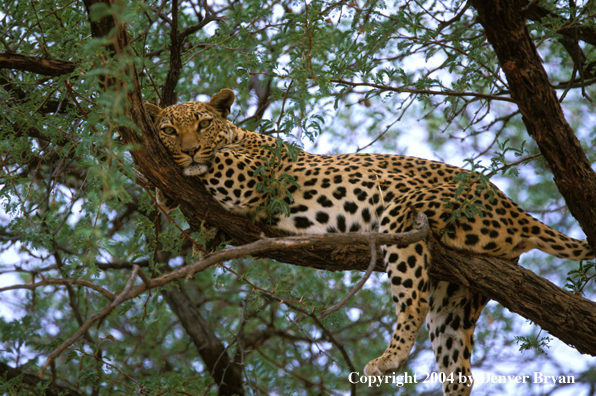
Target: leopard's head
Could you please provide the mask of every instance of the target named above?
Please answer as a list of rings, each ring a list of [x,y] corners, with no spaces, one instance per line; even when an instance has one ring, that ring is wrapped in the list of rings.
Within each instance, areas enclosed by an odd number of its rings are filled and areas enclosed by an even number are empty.
[[[226,118],[230,113],[230,109],[235,97],[233,92],[229,89],[223,89],[208,102],[204,103],[195,101],[170,106],[163,109],[146,102],[145,106],[159,132],[160,139],[172,156],[177,164],[183,169],[183,173],[187,176],[200,175],[206,173],[209,169],[214,149],[229,144],[233,138],[231,124]]]

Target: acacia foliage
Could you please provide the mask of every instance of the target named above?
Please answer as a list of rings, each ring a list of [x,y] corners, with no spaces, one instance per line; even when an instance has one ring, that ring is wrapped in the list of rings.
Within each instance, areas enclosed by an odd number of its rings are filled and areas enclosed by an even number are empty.
[[[563,230],[573,225],[534,142],[528,139],[506,79],[472,7],[466,2],[361,2],[199,1],[113,2],[41,1],[36,2],[6,1],[2,4],[1,98],[2,216],[0,227],[3,281],[7,284],[36,283],[50,278],[88,281],[113,293],[124,289],[135,262],[152,278],[182,265],[190,254],[190,243],[169,220],[157,215],[151,196],[134,182],[131,154],[117,134],[117,126],[136,128],[126,113],[126,93],[135,85],[129,66],[134,63],[145,100],[164,105],[196,99],[204,100],[223,88],[233,88],[238,96],[231,117],[237,125],[306,145],[319,152],[392,152],[461,159],[489,177],[506,171],[513,178],[508,189],[518,202]],[[340,299],[361,275],[325,272],[258,259],[229,261],[213,271],[126,302],[88,331],[45,372],[62,386],[84,394],[133,394],[142,388],[153,394],[184,392],[191,394],[338,394],[354,391],[346,376],[383,352],[394,322],[387,286],[376,276],[349,303],[350,310],[334,314],[321,323],[312,313]],[[569,122],[587,148],[594,146],[593,90],[595,29],[593,3],[518,3],[518,12],[523,16]],[[0,360],[24,373],[36,373],[57,346],[109,302],[86,285],[41,285],[34,290],[0,294],[5,316],[0,323],[4,345]],[[540,370],[555,366],[555,374],[576,375],[577,388],[588,393],[595,385],[593,360],[580,368],[566,369],[556,358],[517,352],[516,335],[539,346],[545,341],[538,329],[526,327],[494,304],[481,320],[474,360],[481,370],[496,373],[505,369],[497,363],[533,364]],[[562,285],[573,264],[548,259],[526,264]],[[421,372],[433,370],[427,335],[423,332],[406,369]],[[189,317],[204,324],[202,337],[215,342],[216,361],[203,354],[206,347],[192,343],[185,324]],[[130,47],[118,48],[116,37],[95,32],[109,16],[128,32]],[[18,377],[3,385],[2,393],[29,394],[45,384]],[[213,369],[221,360],[227,357],[228,390]],[[439,386],[407,385],[408,393],[417,394],[438,390]],[[590,296],[581,275],[570,280]],[[174,212],[173,221],[185,230],[186,219]],[[359,394],[375,394],[375,389],[357,386]],[[530,387],[526,392],[544,393],[541,387]],[[595,150],[585,150],[592,163]]]

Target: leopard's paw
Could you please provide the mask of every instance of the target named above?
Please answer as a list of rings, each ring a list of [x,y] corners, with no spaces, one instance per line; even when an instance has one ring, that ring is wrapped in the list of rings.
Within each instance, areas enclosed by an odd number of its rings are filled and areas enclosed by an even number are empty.
[[[156,194],[156,200],[158,204],[165,212],[166,213],[168,213],[178,208],[179,204],[174,200],[165,195],[159,188],[155,188]]]
[[[365,375],[370,376],[382,376],[389,375],[398,371],[404,366],[406,360],[396,358],[395,356],[389,355],[385,355],[372,360],[365,366],[364,371]]]
[[[382,376],[384,373],[380,370],[378,366],[378,362],[380,358],[376,358],[371,361],[365,366],[364,371],[365,375],[370,377],[371,376]]]

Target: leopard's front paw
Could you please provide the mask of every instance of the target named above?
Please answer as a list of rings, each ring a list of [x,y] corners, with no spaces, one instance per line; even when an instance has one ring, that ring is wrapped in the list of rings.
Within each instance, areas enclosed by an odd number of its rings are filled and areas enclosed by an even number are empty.
[[[201,239],[199,243],[203,245],[203,247],[213,252],[217,246],[222,242],[220,238],[215,239],[220,231],[217,227],[212,226],[205,221],[202,220],[200,230]],[[198,249],[196,243],[192,246],[192,255],[198,257],[199,260],[202,260],[204,256],[203,252]]]
[[[364,371],[365,375],[370,377],[371,376],[382,376],[383,372],[379,369],[378,364],[378,362],[380,358],[376,358],[371,361],[365,366]]]
[[[395,356],[389,355],[384,355],[372,360],[365,366],[364,371],[365,375],[370,376],[382,376],[389,375],[398,371],[404,366],[405,360],[396,358]]]
[[[156,200],[158,204],[165,212],[166,213],[168,213],[178,208],[179,206],[176,201],[172,199],[167,196],[158,188],[155,189],[156,193]]]

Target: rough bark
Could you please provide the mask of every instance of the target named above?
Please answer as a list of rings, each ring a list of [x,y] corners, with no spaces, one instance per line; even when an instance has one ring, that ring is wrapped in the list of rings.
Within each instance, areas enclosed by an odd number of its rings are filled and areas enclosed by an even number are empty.
[[[596,303],[562,289],[547,280],[524,268],[510,261],[462,252],[455,253],[442,247],[439,242],[433,240],[431,244],[432,259],[430,273],[435,278],[452,281],[467,286],[489,298],[497,301],[510,310],[530,320],[567,344],[573,346],[581,353],[596,356]]]
[[[78,65],[72,62],[55,59],[49,59],[22,55],[10,52],[0,53],[0,69],[9,69],[25,71],[48,76],[55,76],[72,73]]]
[[[531,137],[536,141],[554,176],[554,180],[572,215],[578,220],[592,247],[596,247],[596,175],[571,127],[567,123],[555,92],[552,88],[523,18],[519,0],[471,0],[472,6],[478,11],[478,20],[484,28],[488,40],[492,45],[508,81],[510,91],[522,114],[523,121]]]

